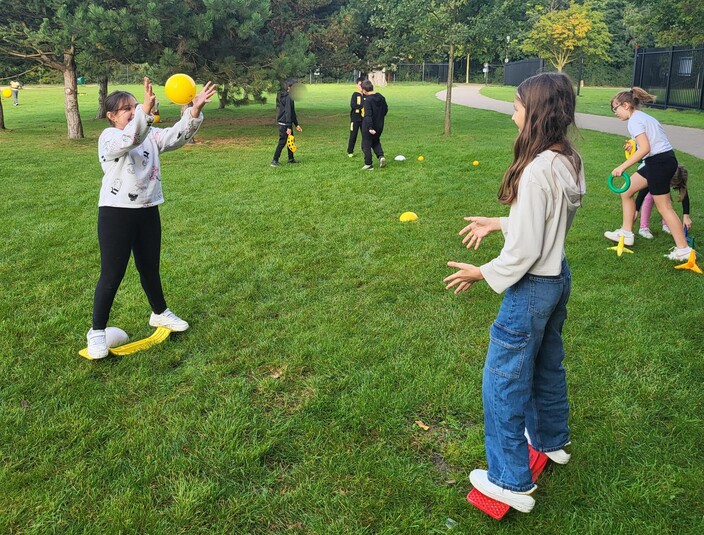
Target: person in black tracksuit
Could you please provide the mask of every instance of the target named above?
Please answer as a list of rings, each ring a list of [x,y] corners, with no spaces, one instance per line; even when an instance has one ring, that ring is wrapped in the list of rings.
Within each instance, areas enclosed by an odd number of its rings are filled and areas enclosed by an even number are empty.
[[[362,93],[361,84],[364,80],[364,78],[358,78],[356,83],[357,87],[357,91],[353,92],[350,103],[351,112],[350,113],[350,131],[347,152],[348,156],[352,157],[353,155],[358,133],[361,127],[363,118],[363,113],[364,97]]]
[[[379,166],[384,167],[386,163],[383,150],[380,139],[384,126],[384,119],[388,111],[388,107],[385,98],[380,93],[374,92],[374,87],[371,81],[366,80],[361,83],[362,92],[365,98],[364,103],[362,127],[362,150],[364,154],[365,164],[362,170],[372,170],[372,149],[379,160]]]
[[[290,90],[299,82],[294,78],[289,78],[283,84],[283,88],[277,96],[277,121],[279,132],[279,141],[275,151],[271,166],[274,167],[279,167],[279,159],[283,149],[287,144],[288,136],[292,134],[293,126],[298,132],[302,132],[302,129],[298,123],[295,110],[294,100]],[[294,158],[294,154],[287,146],[289,163],[298,163]]]

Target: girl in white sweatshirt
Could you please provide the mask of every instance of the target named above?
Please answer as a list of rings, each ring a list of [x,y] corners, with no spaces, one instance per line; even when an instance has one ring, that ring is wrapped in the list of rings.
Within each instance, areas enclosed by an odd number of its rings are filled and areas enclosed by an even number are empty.
[[[195,134],[203,120],[201,110],[216,92],[215,86],[208,82],[179,121],[172,128],[153,128],[155,97],[149,78],[144,78],[144,103],[138,104],[134,96],[124,91],[117,91],[106,97],[107,118],[111,126],[103,131],[99,139],[98,154],[104,174],[99,198],[98,237],[101,255],[101,271],[95,292],[92,325],[87,335],[89,357],[96,359],[106,357],[108,353],[105,330],[113,301],[132,254],[145,292],[152,310],[149,325],[166,327],[174,331],[185,331],[189,325],[167,308],[163,293],[159,271],[161,240],[161,227],[158,206],[164,202],[161,183],[160,153],[182,147]]]
[[[499,191],[499,202],[510,206],[509,217],[465,217],[470,223],[460,231],[467,248],[478,248],[483,238],[493,231],[502,231],[505,241],[499,256],[482,266],[456,262],[447,263],[458,271],[444,279],[456,294],[469,289],[476,281],[485,280],[497,293],[506,292],[497,317],[490,330],[490,342],[484,369],[482,388],[488,470],[473,470],[469,480],[480,492],[523,512],[532,511],[535,501],[531,495],[536,488],[530,475],[528,443],[561,465],[569,461],[568,405],[562,332],[571,285],[571,276],[564,252],[565,238],[586,189],[581,159],[568,140],[568,128],[574,124],[575,96],[571,80],[563,73],[544,73],[525,80],[517,89],[512,118],[519,130],[514,146],[514,160],[504,175]]]

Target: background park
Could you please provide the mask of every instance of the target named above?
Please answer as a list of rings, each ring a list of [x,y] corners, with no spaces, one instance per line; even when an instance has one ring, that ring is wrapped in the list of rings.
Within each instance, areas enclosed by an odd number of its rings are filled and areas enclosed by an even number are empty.
[[[540,478],[535,510],[527,516],[512,511],[500,524],[467,504],[468,472],[484,464],[481,375],[491,325],[501,299],[483,284],[458,297],[444,290],[447,260],[484,263],[499,253],[502,238],[492,235],[477,252],[463,249],[458,233],[466,215],[504,215],[495,193],[511,158],[515,127],[508,115],[441,102],[436,96],[446,80],[399,80],[417,64],[453,64],[455,82],[465,82],[467,56],[470,82],[484,82],[483,63],[491,65],[484,96],[511,101],[515,88],[500,85],[504,63],[540,56],[552,71],[550,53],[531,48],[533,29],[572,10],[602,37],[563,44],[572,61],[563,66],[577,81],[579,58],[583,57],[579,112],[611,116],[610,97],[632,81],[635,47],[702,46],[704,9],[683,0],[563,2],[476,1],[158,2],[19,2],[0,0],[0,87],[19,77],[24,84],[17,106],[2,98],[4,129],[0,130],[1,214],[0,276],[0,533],[651,533],[692,534],[704,532],[703,369],[704,276],[676,269],[662,256],[672,244],[654,219],[654,240],[636,240],[635,254],[618,257],[601,234],[619,224],[621,203],[605,184],[609,171],[623,161],[623,136],[581,129],[574,139],[585,161],[588,192],[566,244],[574,280],[565,340],[574,454],[568,466],[550,466]],[[164,183],[162,273],[167,297],[192,329],[136,355],[90,362],[76,354],[84,345],[100,262],[95,229],[101,173],[96,140],[107,124],[101,105],[105,90],[128,89],[140,99],[142,75],[153,78],[164,126],[175,124],[181,108],[168,102],[161,84],[175,71],[220,84],[220,97],[204,109],[205,121],[193,144],[162,157]],[[353,75],[385,68],[390,84],[379,88],[390,105],[383,139],[389,166],[361,173],[362,159],[345,157]],[[303,132],[295,136],[301,165],[269,168],[277,136],[273,93],[282,77],[301,76],[307,87],[296,107]],[[150,335],[148,304],[131,265],[113,307],[111,322],[137,339]],[[703,160],[678,150],[678,159],[689,169],[694,237],[703,241]],[[704,118],[698,110],[647,109],[664,124],[704,130]],[[420,216],[415,223],[399,223],[398,216],[409,209]]]

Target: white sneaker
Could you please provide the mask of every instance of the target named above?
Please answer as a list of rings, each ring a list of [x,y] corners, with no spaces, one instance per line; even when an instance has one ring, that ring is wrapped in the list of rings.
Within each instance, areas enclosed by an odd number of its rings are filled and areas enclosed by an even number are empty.
[[[634,235],[632,232],[628,233],[622,229],[618,229],[614,231],[608,231],[604,233],[605,237],[610,240],[618,243],[620,241],[620,237],[624,235],[624,245],[628,246],[632,246],[634,243]]]
[[[374,169],[372,165],[365,165],[360,169],[364,171],[370,170],[372,170]]]
[[[529,492],[517,492],[505,489],[493,483],[488,480],[488,474],[486,470],[476,469],[470,473],[469,478],[472,485],[479,491],[486,496],[506,504],[515,509],[521,512],[528,513],[532,510],[535,504],[535,499],[530,495],[538,487],[535,484]]]
[[[650,229],[646,227],[647,228],[640,228],[638,232],[639,235],[644,238],[649,239],[653,239],[653,235],[650,230]]]
[[[550,452],[540,452],[546,455],[549,459],[558,464],[565,465],[570,461],[571,457],[571,453],[569,453],[564,449],[554,451]],[[526,428],[523,433],[527,440],[529,445],[533,446]],[[571,444],[571,442],[567,442],[563,448],[568,448]]]
[[[181,332],[186,330],[190,327],[188,323],[177,316],[167,308],[163,313],[159,314],[152,313],[148,324],[153,327],[164,327],[176,332]]]
[[[668,225],[664,223],[662,225],[662,231],[666,233],[671,235],[671,231]]]
[[[91,359],[99,359],[107,357],[109,353],[106,338],[106,334],[105,330],[94,330],[91,328],[87,334],[87,350],[88,354]]]
[[[379,167],[381,168],[385,167],[386,163],[386,161],[385,157],[382,156],[379,160]]]
[[[688,261],[692,248],[688,247],[681,249],[676,248],[678,247],[673,247],[668,254],[664,255],[666,258],[680,262],[684,262]]]

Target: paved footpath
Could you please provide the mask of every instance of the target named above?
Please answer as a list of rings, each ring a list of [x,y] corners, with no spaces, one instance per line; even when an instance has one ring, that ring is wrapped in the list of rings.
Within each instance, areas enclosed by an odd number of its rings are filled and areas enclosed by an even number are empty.
[[[511,115],[513,111],[513,103],[501,101],[486,97],[480,94],[480,90],[484,85],[464,84],[453,86],[452,97],[452,103],[460,105],[503,113]],[[663,125],[669,139],[675,149],[692,155],[704,160],[704,129],[667,125]],[[576,120],[578,128],[589,129],[621,136],[625,139],[628,135],[626,123],[614,117],[599,116],[590,114],[576,113]],[[437,92],[436,97],[441,100],[445,101],[446,91]]]

